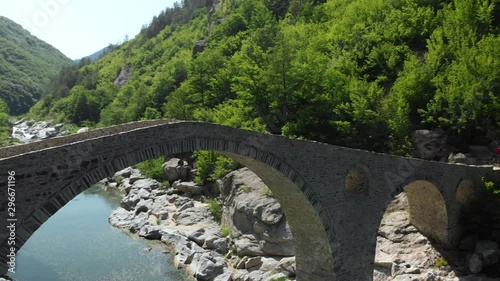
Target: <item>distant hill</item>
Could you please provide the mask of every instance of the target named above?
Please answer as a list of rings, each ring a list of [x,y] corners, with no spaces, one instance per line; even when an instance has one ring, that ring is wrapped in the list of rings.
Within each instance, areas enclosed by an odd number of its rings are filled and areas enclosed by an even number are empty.
[[[81,59],[75,60],[75,62],[79,62],[83,59],[90,59],[90,61],[94,62],[96,61],[103,56],[111,52],[116,48],[119,46],[111,44],[110,45],[92,54]]]
[[[33,36],[19,25],[5,17],[0,16],[0,97],[9,105],[11,115],[17,115],[27,112],[32,105],[39,99],[52,78],[56,76],[63,66],[71,65],[73,62],[58,50],[45,42]]]

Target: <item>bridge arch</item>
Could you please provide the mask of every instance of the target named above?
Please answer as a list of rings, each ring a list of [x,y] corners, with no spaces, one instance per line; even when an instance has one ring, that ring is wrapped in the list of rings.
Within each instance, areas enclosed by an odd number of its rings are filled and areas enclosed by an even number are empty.
[[[104,178],[112,176],[115,172],[143,161],[154,158],[199,150],[208,150],[218,152],[235,160],[247,167],[259,176],[273,192],[287,216],[294,239],[298,280],[335,280],[333,263],[335,250],[331,248],[334,243],[328,234],[333,230],[330,221],[316,193],[307,183],[298,171],[268,150],[265,143],[257,143],[253,140],[248,138],[241,140],[230,140],[222,133],[219,138],[215,133],[211,138],[193,136],[171,140],[167,136],[151,141],[146,138],[134,146],[129,146],[122,152],[117,152],[115,146],[108,146],[104,139],[95,139],[88,143],[83,142],[66,149],[66,153],[74,149],[80,152],[67,154],[57,167],[46,168],[43,174],[50,178],[56,176],[64,179],[57,183],[58,188],[52,189],[51,193],[40,194],[41,197],[46,196],[47,200],[37,208],[27,217],[20,229],[20,242],[18,248],[49,218],[67,203],[80,193]],[[29,179],[35,175],[27,175]]]
[[[408,198],[410,219],[411,224],[417,228],[421,232],[427,236],[441,243],[448,244],[448,218],[447,205],[440,191],[434,183],[426,180],[417,180],[410,183],[403,188]]]

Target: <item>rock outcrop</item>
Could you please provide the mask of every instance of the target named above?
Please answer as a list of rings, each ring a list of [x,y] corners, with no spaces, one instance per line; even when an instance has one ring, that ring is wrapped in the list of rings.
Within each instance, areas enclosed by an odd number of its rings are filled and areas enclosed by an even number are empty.
[[[273,196],[269,188],[263,183],[261,179],[247,168],[244,168],[233,172],[224,177],[220,183],[223,206],[222,225],[234,232],[243,234],[243,236],[235,240],[237,254],[242,256],[246,255],[253,256],[267,255],[272,256],[294,256],[293,236],[285,216],[278,202]]]
[[[447,137],[443,130],[417,130],[412,133],[412,139],[414,143],[417,150],[417,157],[428,160],[438,160],[444,157],[447,157],[448,153],[444,150],[447,141]]]
[[[136,169],[128,168],[116,173],[112,178],[105,181],[108,187],[113,186],[122,190],[126,193],[122,201],[122,206],[113,211],[109,219],[110,223],[146,239],[161,240],[169,246],[174,254],[174,264],[179,268],[183,268],[197,280],[212,281],[228,281],[243,280],[268,281],[282,277],[291,278],[295,275],[295,258],[288,258],[257,256],[249,249],[255,246],[257,252],[263,255],[267,252],[281,253],[282,249],[275,245],[280,245],[282,240],[291,240],[291,235],[281,233],[290,233],[283,215],[276,208],[274,199],[269,198],[257,204],[256,219],[269,224],[262,234],[267,240],[258,241],[255,236],[248,234],[237,237],[232,235],[237,232],[224,234],[219,224],[215,222],[203,196],[194,193],[189,190],[185,192],[175,188],[165,189],[156,181],[144,178]],[[235,172],[225,180],[231,179],[231,183],[237,183],[240,179],[248,179],[256,177],[246,170]],[[283,224],[287,230],[279,230],[278,224]],[[179,182],[186,185],[194,185],[189,182]],[[247,241],[251,241],[250,246],[244,246]],[[190,197],[195,196],[196,200]]]
[[[130,69],[122,68],[118,76],[114,81],[114,84],[121,88],[122,87],[126,84],[132,75],[132,69]]]

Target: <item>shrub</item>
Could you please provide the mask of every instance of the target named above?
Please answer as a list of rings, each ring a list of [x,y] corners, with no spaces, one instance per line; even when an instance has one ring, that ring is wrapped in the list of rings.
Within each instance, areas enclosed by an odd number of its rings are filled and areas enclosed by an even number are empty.
[[[241,234],[241,233],[237,231],[236,232],[231,229],[232,228],[222,226],[221,229],[222,233],[224,237],[236,238],[242,235]]]
[[[212,199],[208,199],[207,202],[209,209],[215,220],[220,223],[222,216],[222,206],[218,204],[218,203],[216,200]]]
[[[446,259],[442,258],[440,258],[436,260],[435,265],[437,267],[442,267],[447,266],[449,265]]]
[[[197,161],[196,163],[198,171],[195,178],[195,182],[202,184],[219,179],[235,169],[239,166],[238,162],[231,159],[223,156],[211,151],[196,151],[195,154]]]
[[[221,227],[221,230],[224,237],[228,237],[231,236],[232,232],[232,230],[230,228],[226,227],[222,226],[224,227]]]
[[[115,179],[116,183],[119,185],[123,182],[124,178],[123,176],[117,176]]]
[[[166,179],[163,171],[162,166],[165,161],[165,157],[160,157],[158,158],[149,160],[139,163],[134,167],[138,169],[139,169],[141,173],[145,175],[150,178],[154,179],[160,182],[162,182],[166,181]]]
[[[500,194],[500,188],[497,186],[496,186],[494,182],[490,181],[489,181],[483,176],[482,178],[481,176],[481,181],[483,184],[486,190],[496,196],[499,196]]]
[[[167,189],[170,187],[170,182],[166,180],[162,182],[159,188],[160,190]]]

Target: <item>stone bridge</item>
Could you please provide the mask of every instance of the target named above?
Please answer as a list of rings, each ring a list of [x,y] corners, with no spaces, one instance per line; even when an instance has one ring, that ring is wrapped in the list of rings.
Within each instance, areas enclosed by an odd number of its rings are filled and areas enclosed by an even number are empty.
[[[461,209],[475,189],[480,188],[480,177],[484,175],[494,176],[493,168],[448,164],[393,156],[273,135],[262,134],[208,123],[157,120],[130,123],[74,135],[55,138],[40,142],[0,149],[0,248],[1,274],[7,271],[7,256],[10,252],[8,224],[12,223],[9,216],[8,172],[16,172],[10,183],[15,189],[16,252],[44,222],[77,195],[90,186],[124,168],[152,158],[197,150],[212,150],[233,158],[256,173],[270,188],[286,213],[294,238],[297,267],[297,280],[341,281],[372,280],[377,231],[386,207],[393,197],[404,190],[409,198],[411,221],[421,232],[443,245],[454,246],[462,233],[459,221]]]

